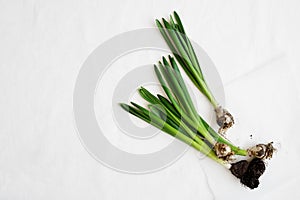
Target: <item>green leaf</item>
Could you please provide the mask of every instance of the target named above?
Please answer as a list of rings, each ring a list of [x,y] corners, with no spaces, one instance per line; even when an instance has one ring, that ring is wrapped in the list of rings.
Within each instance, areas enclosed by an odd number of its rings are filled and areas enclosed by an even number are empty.
[[[143,87],[142,87],[138,90],[140,95],[140,96],[150,103],[154,104],[159,103],[159,99],[152,94],[146,89]]]
[[[180,18],[176,11],[173,12],[174,16],[174,17],[179,28],[179,31],[183,34],[185,34],[185,31]]]

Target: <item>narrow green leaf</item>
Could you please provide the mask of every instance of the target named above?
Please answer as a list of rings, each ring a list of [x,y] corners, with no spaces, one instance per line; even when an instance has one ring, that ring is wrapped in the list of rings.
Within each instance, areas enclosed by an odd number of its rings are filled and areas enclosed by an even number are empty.
[[[159,99],[156,97],[146,89],[143,87],[142,87],[138,90],[139,92],[139,93],[141,96],[142,97],[147,101],[150,103],[154,104],[159,103]]]
[[[185,31],[180,18],[176,11],[173,12],[174,16],[174,17],[176,21],[176,22],[178,25],[179,29],[182,34],[185,34]]]

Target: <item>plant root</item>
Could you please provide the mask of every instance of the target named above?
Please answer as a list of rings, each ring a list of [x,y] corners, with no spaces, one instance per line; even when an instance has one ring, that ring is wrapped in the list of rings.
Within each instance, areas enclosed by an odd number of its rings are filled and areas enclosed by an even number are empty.
[[[225,109],[220,106],[215,109],[217,123],[220,127],[218,132],[223,135],[226,133],[227,129],[228,129],[233,126],[234,122],[233,116]]]
[[[252,147],[247,150],[248,154],[250,157],[254,157],[262,159],[271,159],[273,155],[273,153],[277,150],[272,146],[273,142],[271,142],[267,144],[259,144]]]

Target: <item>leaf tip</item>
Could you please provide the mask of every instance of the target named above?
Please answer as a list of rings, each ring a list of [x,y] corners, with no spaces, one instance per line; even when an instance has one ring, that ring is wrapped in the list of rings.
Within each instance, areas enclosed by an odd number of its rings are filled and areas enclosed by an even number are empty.
[[[129,106],[127,104],[123,103],[119,103],[119,104],[124,110],[129,111]]]

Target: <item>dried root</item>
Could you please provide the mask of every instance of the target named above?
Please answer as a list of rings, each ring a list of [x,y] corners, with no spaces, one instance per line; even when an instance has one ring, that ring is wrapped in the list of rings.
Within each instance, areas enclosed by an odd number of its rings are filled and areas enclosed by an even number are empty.
[[[218,132],[223,135],[227,130],[228,129],[233,126],[234,122],[233,116],[225,109],[220,106],[215,109],[216,114],[217,122],[220,127]]]
[[[262,159],[271,159],[273,155],[273,153],[277,150],[272,146],[273,142],[271,142],[267,144],[259,144],[252,147],[247,150],[250,157],[254,157]]]
[[[227,145],[223,143],[216,143],[214,147],[215,152],[218,157],[221,158],[226,161],[230,161],[234,160],[234,152],[231,150],[230,146]]]

